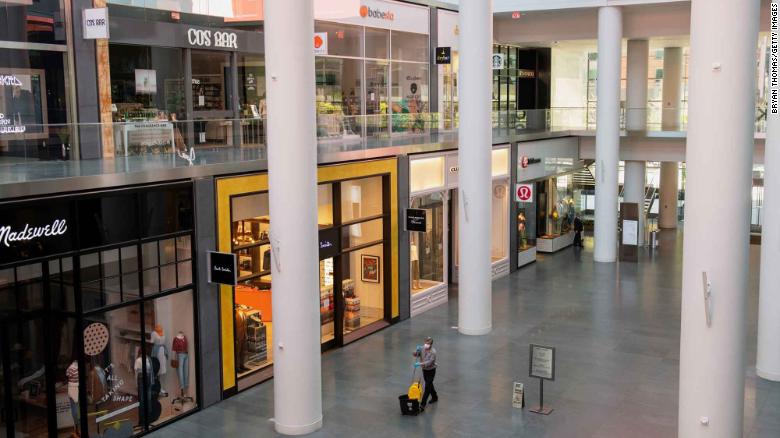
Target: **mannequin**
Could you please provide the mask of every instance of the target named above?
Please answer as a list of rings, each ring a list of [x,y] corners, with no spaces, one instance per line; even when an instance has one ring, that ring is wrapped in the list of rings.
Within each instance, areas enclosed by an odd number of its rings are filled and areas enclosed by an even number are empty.
[[[79,436],[79,382],[79,377],[78,364],[76,360],[73,360],[66,371],[67,385],[67,390],[69,401],[70,409],[74,424],[74,429],[73,436]]]
[[[411,243],[410,252],[411,267],[412,287],[414,289],[421,289],[420,282],[419,256],[419,250],[417,244],[413,242]]]
[[[151,334],[152,350],[151,358],[157,358],[159,363],[159,370],[157,374],[161,385],[160,392],[161,396],[166,397],[167,393],[162,386],[163,377],[167,372],[167,349],[165,343],[166,339],[164,333],[163,327],[161,325],[157,324]]]
[[[173,404],[180,402],[183,408],[184,402],[194,402],[193,398],[185,395],[188,387],[189,368],[188,361],[188,341],[181,329],[173,339],[171,348],[177,360],[177,374],[180,386],[180,396],[173,400]]]

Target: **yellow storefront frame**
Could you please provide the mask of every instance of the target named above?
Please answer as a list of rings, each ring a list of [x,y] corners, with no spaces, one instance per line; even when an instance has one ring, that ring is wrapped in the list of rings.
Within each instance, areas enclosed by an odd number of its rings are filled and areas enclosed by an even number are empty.
[[[318,167],[318,184],[381,175],[389,175],[390,210],[391,282],[391,315],[394,320],[399,317],[398,249],[399,229],[398,225],[397,172],[397,160],[393,158],[325,166]],[[216,184],[217,226],[217,247],[220,252],[231,252],[231,230],[230,205],[232,196],[268,191],[268,177],[266,173],[218,178]],[[222,285],[220,289],[220,315],[222,374],[222,392],[233,389],[237,385],[236,378],[233,323],[234,325],[233,304],[233,287]]]

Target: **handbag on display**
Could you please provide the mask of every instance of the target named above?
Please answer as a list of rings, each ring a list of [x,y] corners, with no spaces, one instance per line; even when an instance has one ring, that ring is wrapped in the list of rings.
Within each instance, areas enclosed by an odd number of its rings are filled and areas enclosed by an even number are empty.
[[[178,368],[179,364],[178,360],[176,359],[171,359],[171,367],[175,369]]]

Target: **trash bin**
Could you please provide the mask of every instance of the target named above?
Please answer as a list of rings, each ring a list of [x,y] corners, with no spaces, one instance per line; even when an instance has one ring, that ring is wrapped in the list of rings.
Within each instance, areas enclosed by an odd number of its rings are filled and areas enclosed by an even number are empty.
[[[655,230],[650,233],[650,245],[651,249],[653,249],[657,248],[658,244],[657,235],[657,230]]]

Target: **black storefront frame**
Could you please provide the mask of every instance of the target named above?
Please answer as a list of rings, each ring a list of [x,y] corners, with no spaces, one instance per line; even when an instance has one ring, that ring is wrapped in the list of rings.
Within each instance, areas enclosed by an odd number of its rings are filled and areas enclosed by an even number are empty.
[[[196,234],[194,212],[195,205],[193,186],[188,183],[174,183],[86,193],[78,195],[65,195],[4,203],[0,206],[8,206],[6,211],[15,207],[28,207],[46,208],[46,203],[52,200],[67,202],[69,212],[67,218],[77,225],[69,237],[71,249],[41,256],[0,264],[0,270],[14,269],[13,291],[17,291],[21,286],[18,280],[17,268],[39,264],[41,271],[40,281],[43,294],[43,306],[26,313],[0,319],[0,327],[27,322],[43,317],[43,359],[46,400],[46,413],[48,436],[58,437],[56,403],[57,359],[55,355],[56,342],[50,340],[55,333],[53,320],[63,321],[67,331],[69,322],[73,324],[73,344],[71,348],[78,366],[79,380],[79,427],[81,436],[89,437],[89,421],[87,397],[86,355],[84,351],[83,331],[91,317],[103,315],[114,310],[134,307],[139,310],[141,340],[146,338],[145,308],[156,300],[180,294],[190,293],[193,309],[192,322],[193,338],[188,340],[189,356],[194,360],[195,372],[190,378],[195,384],[195,398],[192,408],[153,426],[145,419],[146,411],[141,403],[142,394],[138,394],[138,418],[144,430],[132,436],[141,436],[199,411],[202,392],[200,379],[199,342],[200,334],[198,314]],[[80,212],[77,206],[80,201],[103,198],[111,195],[128,195],[134,198],[136,238],[83,248],[81,244]],[[186,190],[190,196],[191,228],[145,236],[142,227],[142,194],[162,191],[173,193]],[[81,256],[98,254],[98,267],[102,293],[103,269],[102,258],[104,251],[117,250],[119,254],[120,302],[85,311],[83,307],[84,290],[81,275]],[[72,288],[74,310],[54,309],[52,304],[50,263],[58,260],[58,275],[62,275],[63,259],[71,258],[73,271]],[[138,296],[132,300],[122,301],[123,282],[121,249],[133,246],[136,250],[137,272],[129,273],[138,277]],[[157,263],[153,269],[158,269],[158,291],[144,295],[143,244],[157,241]],[[3,372],[4,397],[0,404],[6,414],[5,423],[8,438],[15,436],[16,424],[13,395],[13,374]],[[4,370],[11,370],[8,332],[0,329],[0,366]],[[161,292],[162,266],[173,265],[176,278],[176,287]],[[164,265],[160,261],[160,241],[174,239],[174,262]],[[179,260],[177,241],[178,237],[189,237],[190,258]],[[187,285],[179,286],[179,266],[182,262],[191,264],[191,278]],[[148,373],[146,362],[150,357],[142,347],[142,380],[146,383]],[[65,281],[60,277],[58,284],[65,285]],[[15,298],[17,310],[19,305]]]
[[[331,185],[333,226],[319,229],[321,237],[323,232],[335,232],[340,242],[342,230],[354,225],[382,219],[382,238],[342,250],[340,243],[337,254],[319,257],[319,261],[334,258],[333,286],[334,306],[334,339],[321,343],[321,353],[343,347],[387,327],[393,323],[392,312],[392,271],[391,224],[390,174],[382,173],[318,182],[318,186]],[[349,335],[357,333],[346,341],[343,326],[344,308],[344,299],[342,295],[343,266],[342,257],[348,257],[350,253],[382,244],[381,277],[383,292],[383,319],[352,331]],[[381,176],[382,204],[382,213],[345,222],[341,221],[341,182],[367,179]],[[234,357],[236,385],[233,389],[224,394],[223,397],[228,397],[271,379],[273,362],[268,363],[254,370],[249,371],[240,376],[238,372],[238,360]],[[229,210],[231,229],[231,252],[268,244],[265,240],[249,245],[234,245],[233,240],[233,200],[256,195],[269,194],[269,189],[229,195]],[[239,380],[256,377],[260,377],[246,387],[239,390]],[[259,273],[244,277],[244,280],[271,275],[269,271],[263,271]],[[236,288],[232,287],[232,300],[234,308],[236,303]],[[233,334],[235,343],[236,330],[235,318],[233,318]]]

